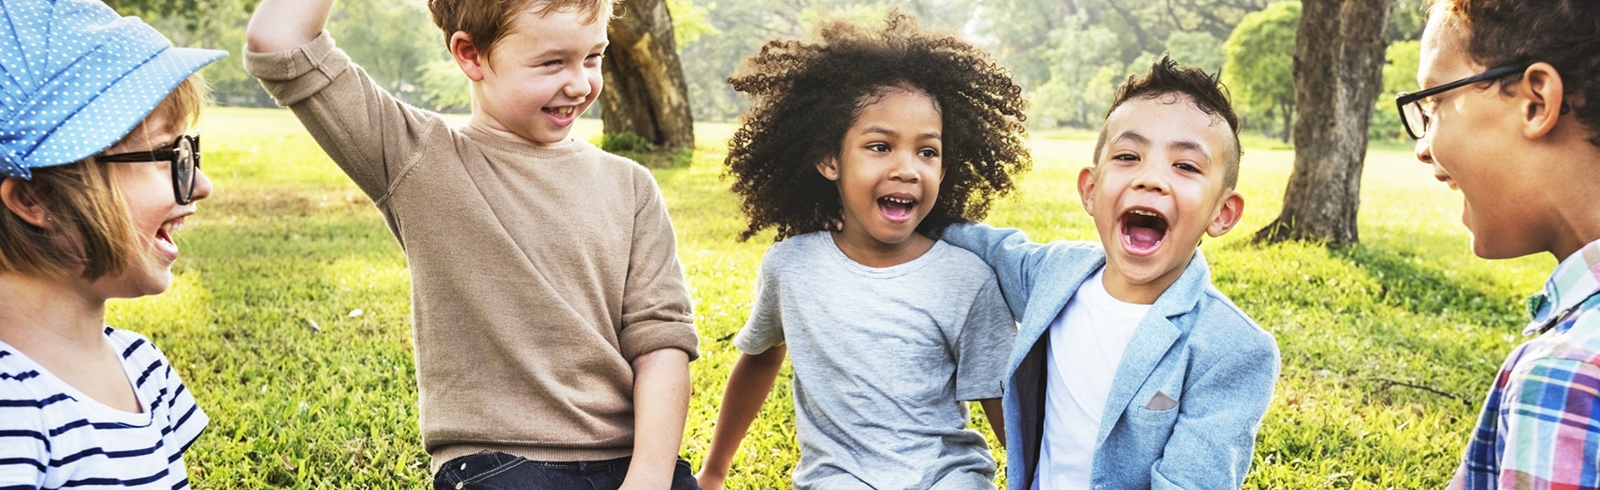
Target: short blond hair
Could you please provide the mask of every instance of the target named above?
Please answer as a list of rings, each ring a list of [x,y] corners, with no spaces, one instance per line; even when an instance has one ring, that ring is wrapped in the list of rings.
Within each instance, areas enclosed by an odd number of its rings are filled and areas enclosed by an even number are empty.
[[[479,52],[487,58],[497,43],[509,32],[516,15],[531,10],[542,15],[550,12],[565,11],[575,11],[585,14],[582,21],[586,24],[601,20],[608,20],[613,17],[617,0],[429,0],[428,5],[434,22],[443,32],[443,38],[448,49],[451,36],[456,32],[465,32]]]
[[[16,273],[67,279],[76,275],[88,280],[119,274],[154,257],[139,252],[141,241],[134,226],[112,163],[102,163],[92,156],[74,163],[33,169],[31,181],[18,179],[18,191],[43,208],[53,227],[37,227],[8,210],[0,211],[0,273]],[[179,85],[138,124],[113,147],[135,134],[149,134],[151,115],[162,115],[166,121],[195,123],[209,89],[199,74],[194,74]]]

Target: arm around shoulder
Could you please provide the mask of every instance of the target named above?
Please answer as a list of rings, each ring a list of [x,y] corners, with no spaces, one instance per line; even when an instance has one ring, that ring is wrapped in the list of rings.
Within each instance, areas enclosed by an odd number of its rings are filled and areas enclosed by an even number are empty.
[[[1164,451],[1165,455],[1151,467],[1151,489],[1237,489],[1242,487],[1253,457],[1255,438],[1273,394],[1280,367],[1279,353],[1274,338],[1251,325],[1250,335],[1228,340],[1228,346],[1217,350],[1223,355],[1188,385],[1178,408],[1180,413]]]
[[[1006,299],[1015,315],[1020,316],[1026,305],[1026,300],[1031,291],[1033,280],[1032,268],[1036,266],[1044,245],[1029,241],[1022,231],[1015,229],[998,229],[982,223],[961,223],[946,227],[939,239],[975,254],[994,270]]]

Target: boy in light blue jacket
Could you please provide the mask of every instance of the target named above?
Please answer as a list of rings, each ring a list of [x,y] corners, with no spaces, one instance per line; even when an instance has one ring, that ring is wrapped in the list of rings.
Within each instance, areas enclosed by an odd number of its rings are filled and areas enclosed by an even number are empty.
[[[1003,402],[1010,488],[1024,490],[1166,488],[1203,489],[1241,488],[1251,461],[1255,436],[1279,373],[1279,354],[1274,339],[1212,286],[1206,261],[1196,250],[1202,235],[1221,236],[1238,223],[1244,198],[1234,190],[1241,152],[1236,116],[1215,77],[1162,58],[1146,73],[1122,83],[1096,144],[1094,165],[1079,172],[1079,193],[1098,230],[1100,242],[1032,243],[1020,231],[995,229],[981,224],[951,226],[941,238],[981,256],[996,272],[1007,302],[1021,323],[1011,357]]]

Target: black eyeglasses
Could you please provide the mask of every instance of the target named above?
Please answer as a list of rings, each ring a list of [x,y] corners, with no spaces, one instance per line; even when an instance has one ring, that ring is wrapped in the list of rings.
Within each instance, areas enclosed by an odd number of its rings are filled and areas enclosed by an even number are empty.
[[[1427,134],[1430,121],[1427,109],[1421,104],[1430,97],[1457,88],[1467,85],[1523,72],[1533,63],[1529,62],[1516,65],[1510,65],[1493,68],[1479,74],[1412,93],[1401,93],[1396,96],[1396,104],[1401,116],[1402,123],[1411,138],[1419,140]]]
[[[104,155],[95,157],[98,161],[116,163],[136,163],[162,161],[169,161],[176,203],[180,205],[186,205],[192,202],[197,172],[201,164],[199,135],[189,135],[185,134],[169,145],[143,151]]]

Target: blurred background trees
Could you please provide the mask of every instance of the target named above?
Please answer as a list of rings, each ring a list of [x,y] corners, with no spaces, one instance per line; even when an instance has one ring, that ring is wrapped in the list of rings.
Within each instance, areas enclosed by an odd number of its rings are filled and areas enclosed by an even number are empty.
[[[1365,149],[1369,140],[1389,145],[1406,143],[1391,102],[1394,93],[1414,89],[1419,37],[1426,19],[1421,0],[1303,0],[1327,15],[1302,18],[1302,0],[621,0],[622,18],[611,21],[612,46],[607,61],[607,97],[585,116],[605,118],[606,133],[627,133],[641,150],[692,146],[693,121],[734,121],[750,103],[724,83],[746,58],[772,39],[802,37],[817,20],[830,15],[871,22],[895,8],[916,15],[924,27],[949,30],[987,49],[1011,70],[1030,102],[1029,125],[1038,132],[1062,128],[1095,129],[1105,115],[1116,86],[1129,74],[1143,71],[1160,53],[1169,53],[1180,63],[1222,73],[1246,131],[1296,145],[1308,160],[1296,173],[1330,172],[1325,178],[1292,180],[1281,222],[1262,232],[1268,236],[1354,242],[1354,211],[1359,201],[1360,152],[1350,151],[1338,158],[1311,157],[1320,148]],[[412,105],[447,112],[466,112],[470,107],[466,81],[443,48],[443,35],[432,25],[423,0],[339,0],[329,24],[341,44],[385,88]],[[239,55],[245,26],[257,0],[108,0],[121,13],[143,16],[182,45],[228,49],[235,56],[203,70],[220,105],[272,106],[270,98],[243,72]],[[1296,48],[1330,43],[1364,52],[1329,51],[1332,68],[1306,72],[1298,63],[1309,59]],[[1328,230],[1303,233],[1285,228],[1285,223],[1316,221]],[[1299,136],[1309,123],[1338,125],[1339,130]],[[1356,70],[1365,78],[1323,83],[1327,77]],[[1332,23],[1324,16],[1359,10]],[[1352,29],[1369,34],[1353,45]],[[1317,194],[1327,188],[1345,189],[1328,195]],[[1300,42],[1309,31],[1315,38]]]
[[[1300,3],[1254,0],[665,0],[694,121],[732,121],[749,105],[724,83],[744,59],[772,38],[803,36],[810,25],[827,14],[874,21],[893,7],[915,14],[924,26],[950,30],[986,48],[1011,69],[1030,101],[1030,124],[1037,129],[1064,127],[1093,129],[1103,117],[1113,89],[1126,75],[1147,68],[1149,61],[1165,51],[1181,63],[1223,73],[1248,130],[1287,141],[1294,83],[1289,66]],[[416,106],[450,112],[465,112],[469,104],[465,81],[444,50],[442,36],[429,20],[424,0],[339,0],[329,24],[340,44],[387,89]],[[244,28],[256,0],[107,0],[117,11],[146,18],[181,45],[227,49],[235,55],[204,70],[219,104],[242,106],[272,106],[258,84],[243,72],[239,54]],[[1385,69],[1384,96],[1414,87],[1416,45],[1402,43],[1416,40],[1426,19],[1419,0],[1398,0],[1390,24],[1390,66]],[[1402,137],[1386,105],[1373,112],[1372,138],[1385,141]]]

